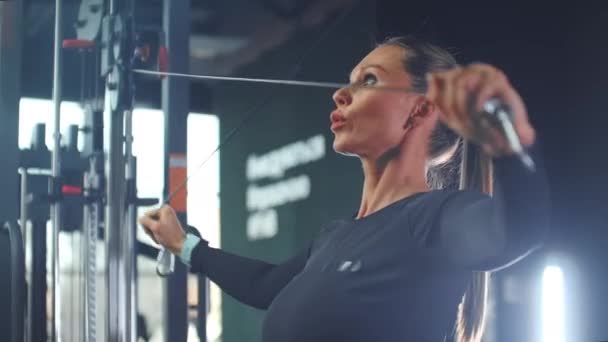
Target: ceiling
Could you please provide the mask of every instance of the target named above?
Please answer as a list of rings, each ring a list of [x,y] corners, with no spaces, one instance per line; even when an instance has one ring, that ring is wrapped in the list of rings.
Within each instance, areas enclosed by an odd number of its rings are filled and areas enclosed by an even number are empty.
[[[296,32],[316,27],[333,15],[352,4],[353,0],[208,0],[204,1],[191,1],[191,32],[190,41],[191,73],[212,70],[214,74],[230,75],[238,67],[256,60],[263,52],[284,42]],[[28,0],[25,5],[26,41],[47,43],[34,45],[42,47],[53,43],[54,1]],[[136,24],[147,29],[160,29],[162,24],[162,0],[140,0],[135,2]],[[74,0],[64,0],[64,19],[66,23],[64,33],[66,37],[75,36],[74,25],[81,2]]]

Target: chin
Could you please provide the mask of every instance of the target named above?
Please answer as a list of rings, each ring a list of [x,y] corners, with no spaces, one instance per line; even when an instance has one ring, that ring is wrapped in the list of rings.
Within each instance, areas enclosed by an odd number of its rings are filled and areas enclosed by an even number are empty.
[[[333,148],[335,152],[346,156],[355,156],[359,155],[355,152],[355,149],[346,142],[339,139],[335,138],[333,144]]]

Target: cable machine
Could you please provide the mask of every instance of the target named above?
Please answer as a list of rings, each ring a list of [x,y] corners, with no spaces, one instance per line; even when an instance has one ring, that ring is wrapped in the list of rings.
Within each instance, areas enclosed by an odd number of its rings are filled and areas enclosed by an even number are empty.
[[[21,223],[31,222],[32,264],[28,278],[30,283],[26,330],[27,341],[78,339],[86,341],[137,341],[137,269],[136,256],[140,254],[155,258],[158,250],[136,241],[137,207],[156,205],[158,199],[138,198],[136,186],[136,160],[132,150],[133,137],[132,133],[135,86],[133,68],[148,68],[149,46],[138,39],[135,17],[135,0],[82,0],[75,25],[77,37],[62,37],[65,10],[63,0],[56,0],[53,76],[53,115],[55,126],[52,152],[45,148],[45,125],[38,125],[33,135],[31,147],[20,152],[21,196]],[[80,271],[84,276],[76,281],[84,293],[83,300],[77,302],[84,314],[77,319],[78,324],[62,325],[62,294],[62,288],[68,285],[60,273],[59,232],[65,230],[80,232]],[[85,127],[71,127],[66,145],[60,131],[60,118],[63,54],[78,53],[81,57],[81,104],[85,114]],[[163,108],[166,113],[168,154],[186,154],[186,122],[189,100],[182,95],[188,93],[188,80],[163,80]],[[186,282],[187,270],[179,264],[166,280],[165,333],[173,340],[186,340],[187,327]],[[189,10],[189,2],[164,1],[164,28],[158,27],[158,36],[174,36],[171,48],[176,56],[188,56],[188,39],[189,21],[184,20]],[[50,219],[51,223],[50,284],[46,280],[46,223]],[[97,260],[100,253],[105,253],[105,282],[98,282]],[[46,287],[51,288],[51,328],[47,337]],[[84,149],[79,152],[77,145],[79,133],[84,133]],[[174,70],[188,65],[176,57]],[[101,304],[105,317],[97,316]],[[100,239],[104,242],[102,252],[98,247]],[[185,209],[179,218],[186,220]],[[157,55],[168,52],[164,47]],[[167,159],[166,171],[170,170]]]

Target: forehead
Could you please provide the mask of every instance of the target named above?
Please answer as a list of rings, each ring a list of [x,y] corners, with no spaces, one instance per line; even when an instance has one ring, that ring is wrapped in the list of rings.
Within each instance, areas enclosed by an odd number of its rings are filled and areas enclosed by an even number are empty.
[[[370,65],[379,65],[391,73],[396,72],[406,73],[403,67],[403,59],[405,56],[405,50],[398,46],[388,45],[384,45],[376,48],[366,55],[353,70],[362,69]]]

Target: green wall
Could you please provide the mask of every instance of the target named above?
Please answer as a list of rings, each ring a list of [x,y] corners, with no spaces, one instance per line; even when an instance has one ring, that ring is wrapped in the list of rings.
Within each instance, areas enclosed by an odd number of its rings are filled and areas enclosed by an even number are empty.
[[[351,215],[358,207],[360,196],[362,175],[358,160],[338,155],[332,149],[333,135],[329,129],[329,113],[335,108],[331,96],[334,90],[247,84],[223,85],[214,88],[214,112],[220,116],[221,140],[237,125],[251,107],[270,96],[270,100],[256,111],[255,115],[233,139],[222,149],[220,158],[221,196],[221,241],[223,249],[243,255],[273,262],[287,259],[310,242],[324,223],[331,219]],[[362,1],[344,19],[305,59],[296,79],[335,82],[347,82],[350,71],[367,52],[373,44],[374,10],[373,2]],[[272,208],[278,216],[278,233],[270,238],[252,240],[247,237],[247,221],[250,214],[246,205],[246,193],[248,186],[266,187],[294,177],[310,179],[310,192],[307,198]],[[325,155],[322,159],[288,169],[282,177],[248,180],[246,175],[247,157],[252,154],[260,155],[297,141],[305,140],[323,134],[325,141]],[[314,31],[299,33],[289,42],[265,54],[254,64],[238,71],[238,76],[284,78],[291,73],[294,65],[326,27]],[[241,304],[225,294],[223,300],[223,342],[260,341],[263,312]]]

